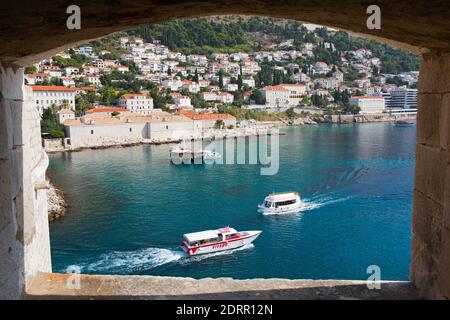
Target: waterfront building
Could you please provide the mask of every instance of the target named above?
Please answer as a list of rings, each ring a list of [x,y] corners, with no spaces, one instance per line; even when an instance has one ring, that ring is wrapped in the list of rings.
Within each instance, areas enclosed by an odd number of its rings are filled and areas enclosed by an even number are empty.
[[[65,133],[71,148],[93,147],[134,143],[139,143],[147,140],[163,142],[168,141],[176,141],[182,139],[188,139],[202,135],[204,131],[214,128],[217,120],[222,120],[226,126],[236,126],[236,120],[233,116],[226,114],[199,114],[192,111],[182,110],[179,115],[176,115],[160,111],[156,111],[149,115],[145,116],[127,111],[123,111],[118,115],[114,117],[111,116],[111,110],[119,108],[98,108],[90,110],[85,115],[77,119],[69,119],[64,121]]]
[[[262,89],[261,92],[263,96],[266,100],[266,105],[279,107],[294,106],[298,105],[300,101],[306,93],[307,87],[303,84],[282,84],[275,86],[267,86]]]
[[[212,113],[207,113],[201,114],[196,112],[192,110],[181,110],[180,114],[194,121],[194,127],[198,128],[207,129],[211,129],[216,127],[217,120],[223,121],[225,127],[231,126],[236,128],[236,118],[228,114]]]
[[[360,109],[360,113],[363,114],[372,114],[381,113],[385,111],[385,101],[384,97],[380,96],[355,96],[350,98],[350,104],[353,105],[358,106]]]
[[[86,115],[95,114],[99,114],[105,116],[111,116],[114,114],[112,113],[117,113],[121,114],[129,111],[125,108],[113,107],[100,107],[96,108],[90,109],[85,112]]]
[[[417,96],[418,92],[417,89],[410,89],[401,87],[393,89],[388,92],[383,92],[382,94],[386,100],[386,107],[388,110],[411,109],[417,109]]]
[[[142,115],[147,115],[151,113],[153,109],[153,101],[152,97],[146,94],[125,94],[118,99],[118,106],[124,108],[125,108],[129,111],[134,113],[138,113]]]
[[[35,85],[31,86],[33,93],[33,99],[38,110],[40,115],[42,115],[43,111],[47,108],[53,105],[58,106],[66,105],[71,109],[75,109],[75,96],[76,92],[75,88],[70,88],[62,86],[43,86]]]
[[[56,119],[59,124],[65,124],[63,123],[67,120],[75,120],[75,114],[73,110],[65,108],[63,108],[56,113]]]
[[[278,86],[267,86],[263,88],[262,88],[261,92],[266,101],[266,105],[273,106],[285,106],[289,104],[289,99],[290,91],[279,84]]]

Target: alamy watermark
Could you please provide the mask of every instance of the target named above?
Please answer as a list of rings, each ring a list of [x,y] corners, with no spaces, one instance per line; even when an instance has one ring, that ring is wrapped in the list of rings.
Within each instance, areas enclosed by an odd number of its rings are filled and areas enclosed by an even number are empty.
[[[369,290],[380,289],[381,289],[381,270],[379,266],[377,265],[371,265],[367,267],[367,271],[366,272],[370,275],[366,281],[366,285]]]
[[[366,13],[371,15],[366,19],[366,25],[369,30],[380,29],[381,29],[381,10],[379,6],[377,5],[371,5],[367,7],[366,12]]]
[[[171,149],[170,156],[170,160],[174,165],[188,164],[243,165],[260,165],[260,175],[274,175],[278,173],[280,163],[279,154],[279,129],[275,128],[269,129],[260,129],[252,134],[248,135],[240,134],[229,136],[203,134],[201,123],[194,131],[194,135],[189,134],[189,132],[182,130],[175,131],[172,135],[172,140],[182,139],[189,136],[188,142],[184,141],[177,147]]]
[[[81,288],[81,269],[80,267],[75,265],[67,266],[66,273],[71,274],[67,279],[66,281],[66,285],[67,289],[76,290],[82,289]]]
[[[66,12],[66,13],[71,15],[66,19],[66,25],[67,29],[72,30],[80,30],[81,28],[81,10],[79,6],[77,5],[71,5],[67,7]]]

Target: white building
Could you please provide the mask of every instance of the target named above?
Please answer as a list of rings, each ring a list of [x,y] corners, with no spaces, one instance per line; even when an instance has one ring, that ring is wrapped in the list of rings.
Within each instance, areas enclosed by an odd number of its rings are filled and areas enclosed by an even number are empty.
[[[330,70],[329,66],[324,62],[319,61],[315,63],[312,69],[313,70],[313,74],[325,74],[329,72]]]
[[[147,115],[151,113],[153,109],[153,99],[149,95],[145,94],[125,94],[118,99],[118,106],[126,109],[134,113],[138,113],[142,115]]]
[[[200,92],[200,85],[196,82],[188,80],[184,80],[183,83],[183,89],[188,91],[189,92],[196,93]]]
[[[190,107],[191,105],[191,101],[190,97],[182,95],[178,93],[172,94],[172,96],[173,99],[175,104],[179,107]]]
[[[87,84],[90,84],[96,86],[101,86],[100,76],[94,73],[88,73],[90,74],[86,74],[84,78],[84,82]]]
[[[73,87],[75,86],[75,82],[73,78],[69,77],[62,77],[61,79],[60,77],[61,83],[62,81],[63,86],[69,87]]]
[[[314,80],[314,84],[321,88],[328,89],[337,89],[339,86],[339,80],[336,78],[319,78]]]
[[[51,76],[49,73],[35,73],[31,74],[26,74],[25,77],[26,80],[28,85],[33,85],[41,83],[47,80],[47,81],[50,80]]]
[[[42,115],[43,111],[49,107],[53,105],[58,106],[67,105],[67,107],[71,109],[75,109],[75,96],[76,92],[75,88],[70,88],[62,86],[31,86],[33,93],[33,99],[38,110],[40,115]]]
[[[227,103],[229,104],[233,103],[234,99],[234,96],[231,94],[226,92],[222,92],[217,95],[217,100],[223,103]]]
[[[385,111],[385,99],[381,96],[355,96],[350,98],[350,104],[358,106],[360,109],[360,113],[363,114],[372,114],[381,113]]]
[[[242,79],[242,84],[245,85],[246,85],[251,88],[255,87],[255,80],[251,78],[252,79]]]
[[[307,86],[301,84],[281,84],[277,86],[268,86],[264,87],[261,91],[263,96],[266,100],[266,105],[279,107],[284,106],[294,106],[298,105],[303,97],[306,93]]]
[[[50,74],[51,77],[56,77],[58,78],[62,76],[62,71],[59,66],[54,66],[42,65],[40,68],[41,73],[46,73]]]
[[[402,87],[393,89],[388,93],[382,93],[386,100],[386,108],[391,110],[400,109],[417,109],[417,96],[418,92],[417,89],[410,89]]]
[[[65,124],[63,123],[67,120],[75,120],[75,112],[70,109],[65,108],[60,110],[59,110],[56,115],[57,121],[60,124]]]
[[[206,91],[201,93],[202,97],[203,100],[206,101],[215,101],[217,100],[217,96],[216,92],[212,92]]]
[[[172,91],[177,91],[183,86],[183,82],[181,80],[173,79],[165,79],[162,83],[162,85],[163,87],[171,90]]]
[[[284,106],[289,105],[289,101],[290,91],[279,84],[278,86],[267,86],[263,88],[262,88],[261,92],[266,101],[266,105],[273,106]]]
[[[225,86],[225,90],[228,91],[233,92],[238,90],[238,84],[230,83],[229,83]]]

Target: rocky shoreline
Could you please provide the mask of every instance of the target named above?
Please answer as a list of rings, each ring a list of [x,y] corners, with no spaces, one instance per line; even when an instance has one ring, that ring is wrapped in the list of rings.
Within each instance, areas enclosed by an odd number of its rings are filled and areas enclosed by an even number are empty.
[[[50,187],[47,191],[48,215],[49,222],[62,217],[66,214],[68,206],[64,198],[63,192],[55,187],[54,185],[50,183]]]

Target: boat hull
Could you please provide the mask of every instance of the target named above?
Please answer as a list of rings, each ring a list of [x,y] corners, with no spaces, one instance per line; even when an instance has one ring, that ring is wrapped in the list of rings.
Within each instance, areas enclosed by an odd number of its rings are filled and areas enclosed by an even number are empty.
[[[280,215],[294,213],[300,212],[302,207],[302,202],[300,202],[293,205],[285,206],[286,207],[273,208],[269,208],[265,207],[262,205],[258,206],[258,211],[264,215]]]
[[[217,252],[226,251],[236,249],[248,244],[252,243],[261,233],[261,231],[246,231],[250,234],[239,238],[233,239],[211,244],[208,244],[196,247],[187,247],[183,242],[182,249],[190,256],[194,256],[198,255],[209,254]]]

